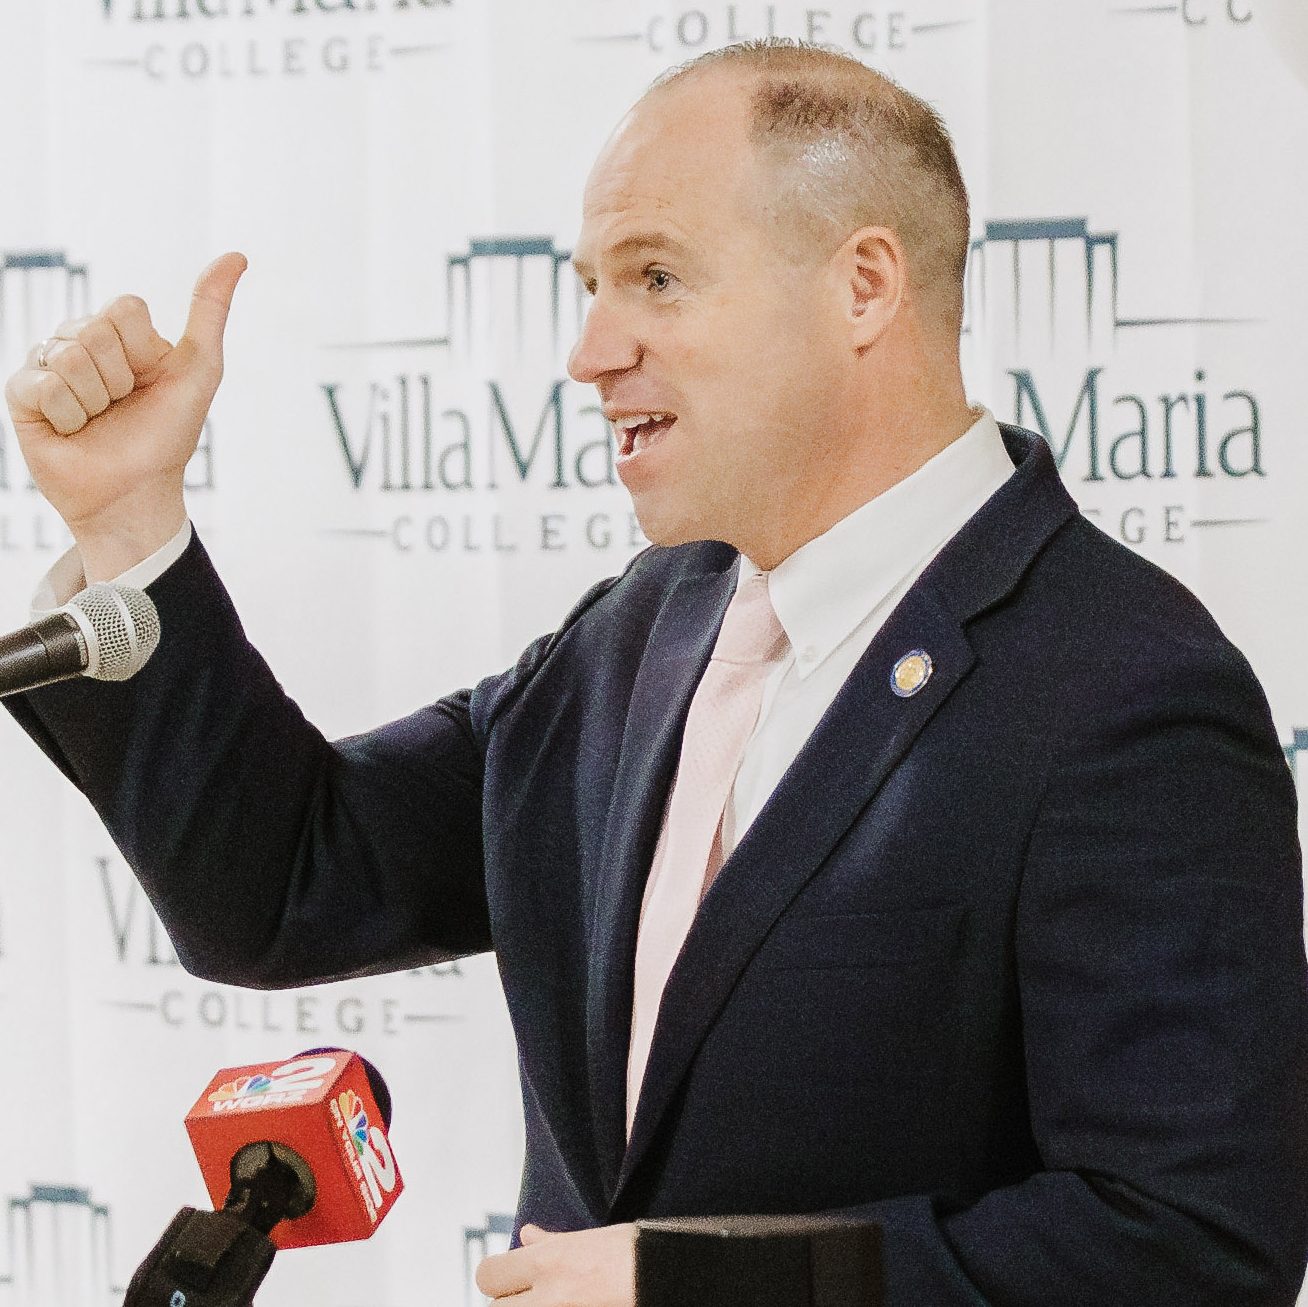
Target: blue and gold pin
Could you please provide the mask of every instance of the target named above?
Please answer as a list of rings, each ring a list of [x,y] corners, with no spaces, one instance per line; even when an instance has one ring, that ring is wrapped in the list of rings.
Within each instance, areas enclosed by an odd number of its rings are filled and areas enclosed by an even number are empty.
[[[916,648],[900,657],[893,667],[890,679],[891,687],[895,694],[905,698],[913,696],[925,686],[933,671],[933,664],[928,652]]]

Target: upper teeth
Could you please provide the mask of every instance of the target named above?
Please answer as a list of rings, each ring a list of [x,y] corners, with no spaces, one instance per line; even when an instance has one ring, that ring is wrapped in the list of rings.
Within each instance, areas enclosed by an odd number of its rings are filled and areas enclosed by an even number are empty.
[[[615,424],[623,430],[629,431],[648,422],[659,422],[664,421],[667,415],[662,413],[651,413],[649,414],[639,414],[617,419]]]

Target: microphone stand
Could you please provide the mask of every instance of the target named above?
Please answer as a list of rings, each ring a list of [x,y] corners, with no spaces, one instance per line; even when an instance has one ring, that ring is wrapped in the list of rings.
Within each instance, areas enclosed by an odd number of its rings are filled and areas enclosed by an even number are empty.
[[[271,1266],[276,1249],[268,1235],[279,1221],[305,1215],[316,1201],[316,1185],[310,1166],[292,1149],[279,1143],[255,1142],[243,1146],[231,1160],[231,1189],[220,1211],[201,1211],[187,1206],[181,1209],[133,1276],[123,1300],[123,1307],[252,1307],[254,1295]]]

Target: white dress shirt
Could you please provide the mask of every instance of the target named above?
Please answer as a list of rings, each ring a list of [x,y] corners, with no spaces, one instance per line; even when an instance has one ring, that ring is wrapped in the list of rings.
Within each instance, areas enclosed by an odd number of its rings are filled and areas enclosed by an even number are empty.
[[[62,605],[85,587],[85,576],[79,552],[75,545],[56,561],[39,584],[31,605],[33,618]],[[191,539],[193,525],[188,520],[174,537],[149,556],[112,580],[141,590],[159,577],[183,554]]]
[[[943,546],[1014,472],[995,419],[983,409],[970,429],[917,470],[791,554],[770,572],[767,591],[790,646],[764,682],[757,721],[748,739],[722,816],[721,853],[724,862],[766,803],[893,608]],[[626,1124],[631,1135],[663,995],[647,987],[660,981],[637,967],[626,1084]],[[638,928],[637,957],[644,942],[659,957],[675,956],[683,942],[678,938],[644,939],[646,929],[662,934],[671,926],[666,912],[645,919],[652,883],[647,885]],[[762,570],[744,555],[738,565],[737,587]]]
[[[792,646],[764,686],[758,721],[745,749],[723,819],[722,854],[724,861],[754,820],[892,610],[938,552],[1013,473],[1014,468],[993,415],[981,408],[974,426],[914,472],[801,547],[770,572],[769,597]],[[737,583],[761,569],[742,556]]]

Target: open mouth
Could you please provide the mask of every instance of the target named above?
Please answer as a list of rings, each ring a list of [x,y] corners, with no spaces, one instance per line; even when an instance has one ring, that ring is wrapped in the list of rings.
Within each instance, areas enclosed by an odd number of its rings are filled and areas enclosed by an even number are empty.
[[[620,455],[626,457],[637,454],[662,438],[677,420],[675,415],[663,413],[647,413],[633,415],[614,420],[613,424],[617,439]]]

